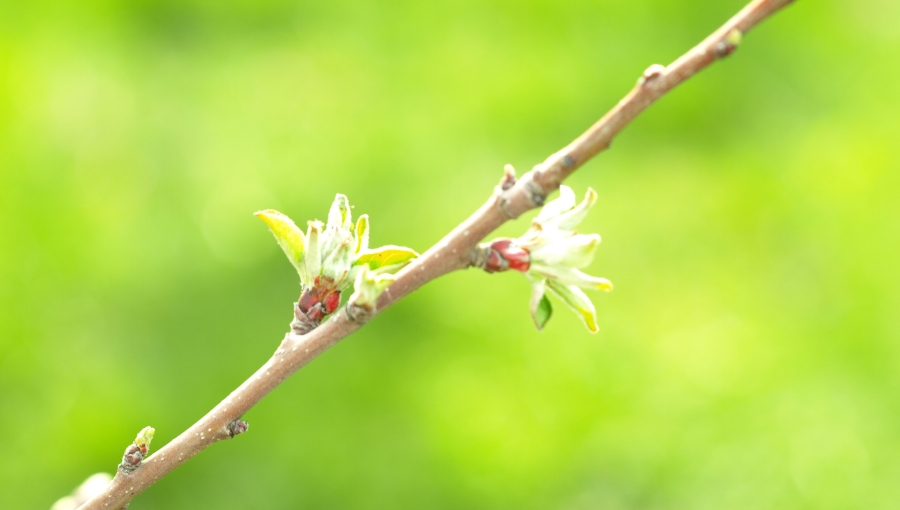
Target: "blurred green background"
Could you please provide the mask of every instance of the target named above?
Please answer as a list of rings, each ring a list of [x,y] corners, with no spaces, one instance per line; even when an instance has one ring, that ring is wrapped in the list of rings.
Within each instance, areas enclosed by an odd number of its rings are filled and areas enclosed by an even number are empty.
[[[900,108],[900,4],[894,0],[802,0],[751,32],[739,52],[676,89],[634,122],[611,147],[567,182],[580,194],[591,185],[601,197],[582,229],[605,237],[590,273],[611,278],[617,290],[595,295],[602,331],[592,336],[562,307],[541,334],[533,330],[528,311],[529,286],[520,275],[459,272],[424,287],[295,375],[247,415],[251,431],[238,440],[213,446],[136,499],[131,509],[650,509],[897,508],[900,504]],[[373,219],[373,243],[427,248],[485,200],[508,162],[523,172],[576,137],[625,94],[648,64],[670,62],[734,14],[744,2],[567,0],[421,2],[240,0],[8,1],[0,4],[0,488],[4,507],[45,509],[95,471],[113,471],[127,445],[146,424],[157,428],[157,449],[204,414],[267,359],[285,333],[299,289],[296,274],[253,211],[275,207],[299,221],[324,217],[336,191]],[[526,220],[503,228],[501,235],[519,235]]]

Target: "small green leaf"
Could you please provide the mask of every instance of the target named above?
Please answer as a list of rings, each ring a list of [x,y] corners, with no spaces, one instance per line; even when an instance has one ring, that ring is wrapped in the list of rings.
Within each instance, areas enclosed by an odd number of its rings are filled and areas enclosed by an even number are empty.
[[[255,215],[267,224],[286,255],[302,277],[302,271],[305,248],[304,234],[289,217],[277,211],[271,210],[257,211]]]
[[[550,318],[552,314],[552,306],[545,293],[540,299],[537,308],[532,312],[533,319],[538,330],[542,330],[544,326]]]
[[[359,255],[353,264],[358,265],[366,264],[370,269],[375,270],[385,267],[404,264],[419,256],[419,254],[410,248],[391,245],[387,245],[373,250],[366,250]]]

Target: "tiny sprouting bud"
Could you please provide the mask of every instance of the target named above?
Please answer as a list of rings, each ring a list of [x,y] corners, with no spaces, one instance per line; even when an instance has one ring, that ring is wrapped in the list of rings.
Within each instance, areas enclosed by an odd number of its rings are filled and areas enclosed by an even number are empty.
[[[552,314],[552,306],[547,297],[548,293],[556,296],[568,307],[577,313],[591,332],[597,332],[596,309],[581,289],[612,290],[612,285],[608,280],[588,275],[578,270],[589,265],[600,242],[600,236],[596,234],[579,234],[574,230],[581,222],[597,199],[596,191],[589,189],[583,201],[578,204],[570,187],[560,186],[560,197],[546,204],[532,223],[531,227],[522,237],[514,239],[504,238],[480,245],[474,256],[473,264],[489,272],[498,272],[512,269],[524,273],[532,285],[531,313],[537,329],[542,329]]]
[[[120,470],[127,474],[131,473],[139,468],[143,460],[149,454],[149,446],[155,433],[155,429],[148,426],[141,430],[132,444],[127,447],[123,455],[122,462],[119,466]]]
[[[239,435],[247,431],[249,427],[249,425],[246,421],[242,420],[235,420],[228,425],[228,430],[231,437]]]
[[[742,34],[741,30],[734,28],[726,35],[725,39],[717,43],[715,47],[715,53],[717,57],[722,58],[727,56],[734,52],[739,46],[742,40]]]
[[[149,453],[149,446],[155,434],[155,429],[148,426],[141,430],[135,439],[134,444],[140,448],[142,454],[145,456]]]
[[[504,175],[500,182],[500,187],[501,191],[505,191],[511,188],[515,185],[516,181],[516,174],[515,170],[513,166],[509,164],[504,166]]]
[[[342,291],[353,284],[364,267],[379,273],[390,273],[398,270],[419,254],[408,248],[390,245],[373,249],[369,249],[369,217],[363,214],[354,225],[352,220],[351,207],[346,196],[337,194],[329,212],[327,223],[310,221],[305,235],[290,218],[274,210],[259,211],[255,214],[269,226],[277,241],[299,274],[301,286],[301,295],[296,304],[292,331],[302,335],[314,329],[339,307]]]

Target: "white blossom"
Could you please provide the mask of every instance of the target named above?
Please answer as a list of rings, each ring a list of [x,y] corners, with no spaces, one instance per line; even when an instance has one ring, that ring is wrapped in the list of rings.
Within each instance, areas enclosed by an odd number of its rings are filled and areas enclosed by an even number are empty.
[[[568,307],[577,313],[591,332],[598,330],[595,308],[582,289],[601,290],[607,291],[613,288],[609,280],[588,275],[579,270],[590,264],[601,239],[598,234],[578,234],[574,228],[579,225],[596,201],[597,193],[589,188],[583,201],[577,204],[572,189],[563,185],[558,198],[546,204],[532,223],[531,228],[521,237],[512,241],[514,245],[527,251],[530,257],[528,267],[525,273],[532,285],[531,313],[538,328],[542,329],[552,312],[552,307],[546,296],[548,292],[556,296]]]

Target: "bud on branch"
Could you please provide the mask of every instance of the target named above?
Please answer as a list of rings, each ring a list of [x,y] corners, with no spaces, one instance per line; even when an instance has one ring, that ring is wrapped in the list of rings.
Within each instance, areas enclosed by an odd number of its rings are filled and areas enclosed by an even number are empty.
[[[149,446],[155,434],[155,429],[148,426],[141,430],[132,444],[127,447],[123,455],[122,463],[119,465],[119,469],[125,474],[129,474],[135,471],[140,467],[143,460],[149,453]]]
[[[364,271],[372,270],[377,274],[394,273],[419,255],[413,249],[391,245],[369,249],[369,217],[363,214],[354,226],[347,196],[338,193],[329,211],[327,223],[323,225],[320,220],[309,221],[306,236],[289,217],[275,210],[260,211],[254,214],[267,224],[285,253],[298,272],[301,284],[301,295],[295,306],[295,318],[292,324],[292,332],[302,335],[318,327],[325,318],[336,311],[340,304],[342,290],[360,281],[358,277]],[[379,285],[377,292],[372,299],[372,303],[387,285]],[[373,288],[367,290],[367,297],[373,292]]]
[[[574,193],[568,186],[562,185],[558,198],[546,204],[532,223],[531,227],[522,237],[514,239],[502,238],[481,245],[475,250],[472,264],[490,273],[512,269],[524,273],[532,285],[531,313],[537,329],[542,329],[552,314],[552,306],[546,295],[548,291],[563,301],[565,305],[577,313],[591,332],[598,331],[595,307],[581,289],[612,290],[612,284],[607,279],[590,276],[578,270],[591,263],[600,240],[599,234],[579,234],[573,229],[579,225],[596,201],[597,193],[589,188],[584,200],[577,206]]]

